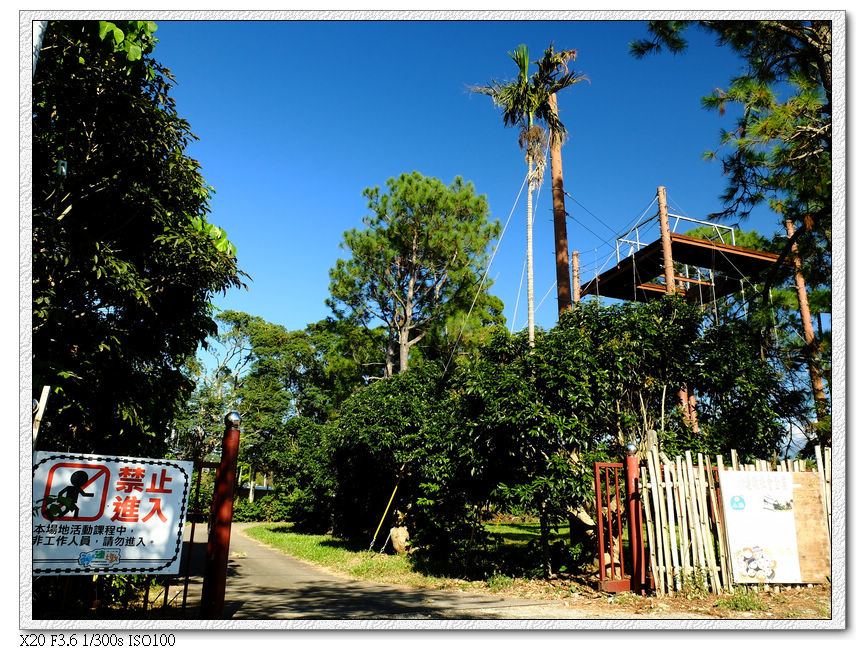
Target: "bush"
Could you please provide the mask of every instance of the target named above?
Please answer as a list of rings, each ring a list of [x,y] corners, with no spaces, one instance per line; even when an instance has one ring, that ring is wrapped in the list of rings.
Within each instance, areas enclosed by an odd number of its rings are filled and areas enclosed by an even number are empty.
[[[337,476],[334,468],[331,426],[317,424],[305,417],[295,417],[288,421],[284,429],[266,443],[264,452],[274,477],[275,498],[279,500],[279,520],[289,520],[295,523],[295,529],[309,532],[325,532],[331,529],[333,517],[333,503]]]
[[[233,507],[233,521],[238,522],[284,522],[290,520],[292,509],[290,500],[283,495],[267,495],[250,503],[247,498],[243,497],[235,500]]]

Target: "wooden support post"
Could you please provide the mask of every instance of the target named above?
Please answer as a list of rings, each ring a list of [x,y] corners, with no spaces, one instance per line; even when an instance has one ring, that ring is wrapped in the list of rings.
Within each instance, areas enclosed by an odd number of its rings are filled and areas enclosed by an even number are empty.
[[[670,231],[665,186],[659,186],[657,190],[659,209],[660,230],[662,247],[665,282],[666,293],[669,295],[675,293],[676,289],[675,284],[672,251],[672,243]]]

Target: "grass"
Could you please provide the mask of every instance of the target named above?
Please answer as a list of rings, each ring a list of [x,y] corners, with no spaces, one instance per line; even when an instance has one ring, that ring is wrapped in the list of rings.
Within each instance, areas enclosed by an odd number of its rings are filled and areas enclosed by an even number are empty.
[[[767,605],[763,600],[758,593],[746,588],[737,587],[732,596],[727,597],[720,599],[717,603],[717,607],[737,611],[765,611],[769,609]]]
[[[486,580],[486,584],[490,591],[494,593],[510,588],[514,586],[515,580],[511,577],[496,573],[495,573]]]
[[[423,588],[452,588],[463,589],[476,582],[495,592],[511,588],[515,583],[515,577],[529,577],[530,567],[522,566],[529,558],[525,551],[530,541],[539,539],[540,531],[538,522],[486,523],[486,529],[498,537],[504,546],[499,548],[504,554],[501,560],[511,569],[496,571],[481,581],[476,581],[425,574],[413,570],[406,556],[383,554],[369,550],[363,543],[344,540],[328,535],[302,534],[293,532],[291,524],[282,523],[257,525],[246,529],[245,533],[252,538],[274,547],[292,556],[306,560],[338,573],[358,579],[395,584],[403,584]],[[567,540],[569,530],[565,527],[550,533],[550,541]]]
[[[512,523],[488,523],[484,526],[487,531],[499,537],[506,544],[528,544],[531,540],[540,538],[540,526],[538,522],[514,522]],[[550,529],[550,543],[560,540],[567,541],[569,536],[568,526],[558,527],[558,530]]]
[[[327,535],[300,534],[292,532],[290,524],[266,524],[249,528],[244,531],[248,536],[278,549],[295,557],[306,560],[360,580],[367,580],[395,584],[404,584],[422,588],[438,588],[456,586],[459,581],[433,576],[423,575],[412,570],[406,557],[397,555],[388,555],[368,550],[359,545]]]

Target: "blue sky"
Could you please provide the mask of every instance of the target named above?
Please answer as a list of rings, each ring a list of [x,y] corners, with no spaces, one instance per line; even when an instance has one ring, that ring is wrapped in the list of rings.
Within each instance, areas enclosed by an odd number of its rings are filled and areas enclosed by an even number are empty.
[[[578,49],[578,59],[570,65],[590,78],[559,94],[560,116],[569,133],[563,156],[570,247],[580,253],[583,283],[615,260],[611,240],[629,228],[651,203],[658,185],[665,185],[672,210],[698,219],[722,207],[718,197],[725,185],[719,163],[703,162],[701,154],[717,145],[720,130],[733,124],[734,110],[724,118],[700,108],[700,98],[728,82],[739,70],[739,60],[700,31],[690,29],[687,55],[664,54],[637,61],[627,53],[629,41],[647,34],[644,21],[299,21],[158,21],[156,57],[176,75],[176,108],[199,138],[187,151],[201,163],[205,180],[215,188],[210,220],[226,229],[238,249],[239,266],[252,277],[248,291],[233,291],[215,300],[217,307],[242,310],[295,330],[327,316],[328,271],[344,252],[339,247],[344,231],[361,225],[368,208],[361,192],[403,172],[417,171],[449,183],[459,174],[488,198],[492,218],[508,223],[490,270],[494,293],[504,301],[507,321],[518,329],[525,327],[525,190],[514,208],[526,171],[515,128],[505,128],[489,98],[467,92],[467,86],[514,78],[516,67],[507,54],[521,43],[526,43],[534,61],[552,41],[558,49]],[[555,278],[550,175],[539,194],[534,233],[536,324],[547,329],[556,323]],[[777,229],[773,216],[762,212],[741,226],[770,234]]]

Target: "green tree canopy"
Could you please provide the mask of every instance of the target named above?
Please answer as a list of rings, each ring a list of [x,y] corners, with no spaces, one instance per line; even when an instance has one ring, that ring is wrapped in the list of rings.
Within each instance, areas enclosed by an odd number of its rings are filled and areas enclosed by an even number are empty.
[[[178,116],[170,92],[174,78],[152,56],[154,23],[137,21],[113,22],[51,22],[45,33],[33,83],[33,389],[36,396],[45,384],[54,388],[38,443],[41,448],[110,453],[162,454],[169,422],[191,386],[180,369],[184,361],[215,328],[210,301],[215,293],[242,285],[234,251],[223,230],[206,222],[210,192],[195,161],[183,152],[194,137],[187,122]]]
[[[724,113],[732,105],[739,105],[742,111],[735,128],[721,133],[721,163],[730,183],[722,196],[726,207],[714,217],[732,216],[747,217],[756,205],[768,200],[784,219],[789,219],[798,227],[793,241],[799,240],[802,256],[809,261],[809,285],[816,286],[828,280],[830,264],[831,220],[832,54],[832,21],[716,21],[701,21],[650,21],[649,26],[650,38],[631,42],[631,52],[638,57],[665,50],[680,54],[688,48],[684,33],[692,23],[716,36],[718,45],[731,48],[743,61],[742,73],[731,79],[728,88],[718,88],[703,100],[704,107]],[[718,150],[707,153],[709,159],[718,158]]]
[[[812,385],[818,437],[825,442],[831,439],[831,415],[822,377],[829,378],[828,361],[821,353],[828,351],[812,333],[807,293],[816,293],[817,303],[826,303],[831,286],[832,204],[832,130],[833,108],[832,67],[833,49],[831,20],[705,21],[653,21],[649,23],[650,38],[632,42],[631,51],[637,57],[667,49],[677,54],[687,49],[684,33],[692,23],[716,36],[718,45],[728,47],[739,56],[743,64],[742,73],[731,79],[727,88],[718,88],[703,100],[704,107],[724,113],[733,105],[741,110],[734,129],[722,131],[720,148],[705,155],[710,160],[720,159],[729,184],[722,196],[725,208],[709,217],[746,219],[757,204],[766,203],[780,215],[780,225],[790,232],[779,249],[780,257],[763,285],[761,312],[775,313],[771,292],[784,282],[788,263],[797,264],[796,284],[802,282],[802,354],[806,359]]]
[[[363,218],[366,228],[346,231],[342,247],[351,254],[348,260],[339,259],[330,273],[330,298],[328,303],[337,315],[369,328],[382,324],[387,330],[384,376],[392,376],[395,366],[403,373],[408,367],[410,350],[433,328],[442,328],[455,313],[472,311],[487,323],[501,321],[502,302],[486,292],[492,284],[485,276],[486,252],[491,240],[499,234],[499,223],[487,221],[488,209],[485,197],[476,195],[472,184],[457,177],[450,186],[415,172],[387,180],[387,193],[376,187],[363,190],[372,213]]]

